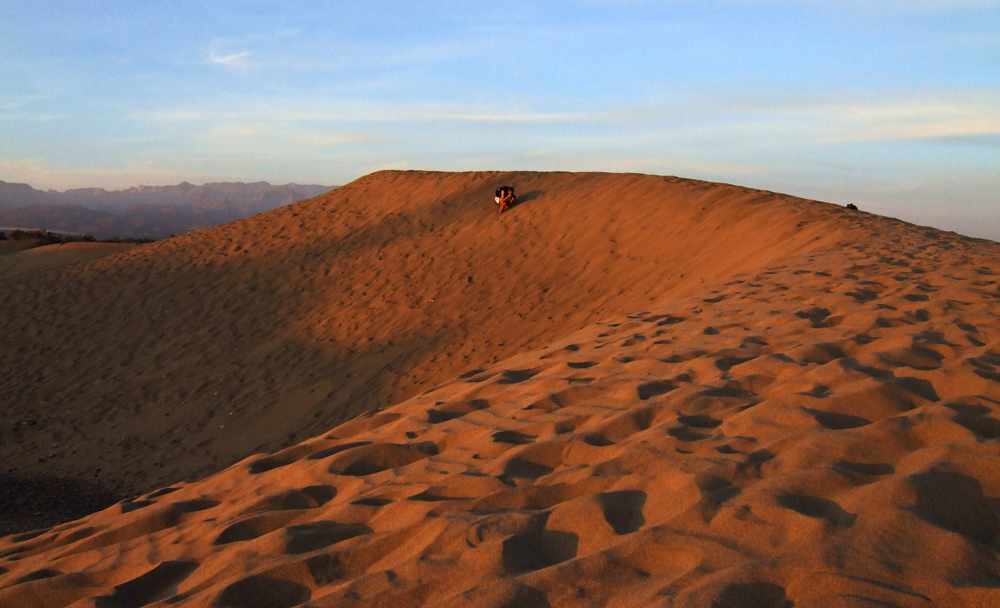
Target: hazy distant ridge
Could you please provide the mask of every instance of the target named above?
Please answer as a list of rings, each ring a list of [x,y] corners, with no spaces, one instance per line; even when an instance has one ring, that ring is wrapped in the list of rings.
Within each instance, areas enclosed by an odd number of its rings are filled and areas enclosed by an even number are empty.
[[[141,186],[115,191],[93,188],[72,189],[64,192],[36,190],[27,184],[0,182],[0,225],[93,234],[98,237],[163,237],[233,221],[322,194],[335,187],[315,185],[224,182],[196,186],[186,182],[170,186]]]

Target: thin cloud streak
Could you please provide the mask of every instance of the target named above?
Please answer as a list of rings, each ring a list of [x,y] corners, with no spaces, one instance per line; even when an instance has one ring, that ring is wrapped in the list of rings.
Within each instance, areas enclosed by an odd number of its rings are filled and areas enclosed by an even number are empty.
[[[244,51],[242,52],[221,56],[210,54],[209,59],[210,63],[225,65],[239,65],[243,63],[242,60],[250,55],[250,52]]]
[[[409,122],[527,124],[549,124],[583,122],[589,114],[582,112],[518,112],[486,107],[442,104],[392,104],[371,102],[337,103],[295,108],[297,102],[274,100],[255,102],[251,100],[227,100],[219,104],[225,107],[177,108],[132,111],[130,115],[135,122],[169,123],[194,122],[215,122],[227,120],[260,121],[279,123],[326,122],[347,123],[402,123]],[[230,109],[235,106],[243,109]]]

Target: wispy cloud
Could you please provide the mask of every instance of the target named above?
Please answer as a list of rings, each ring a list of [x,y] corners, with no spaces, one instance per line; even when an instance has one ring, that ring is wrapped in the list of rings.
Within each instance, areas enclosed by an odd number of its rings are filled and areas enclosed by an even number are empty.
[[[826,139],[832,142],[859,142],[925,140],[1000,135],[1000,108],[954,104],[929,106],[901,104],[864,106],[845,106],[823,109],[826,118],[836,117],[838,125]]]
[[[202,105],[131,112],[132,121],[154,125],[201,124],[204,132],[220,138],[292,143],[289,133],[324,133],[323,137],[304,137],[299,145],[354,145],[371,139],[376,131],[439,127],[454,136],[476,138],[491,132],[502,134],[502,141],[517,141],[523,151],[537,139],[557,143],[560,149],[576,148],[589,152],[616,151],[628,156],[647,150],[663,150],[670,146],[690,146],[727,155],[742,150],[795,146],[813,148],[832,145],[945,140],[959,138],[984,138],[989,141],[1000,134],[1000,92],[991,89],[966,92],[902,91],[884,93],[877,99],[861,99],[844,92],[787,92],[783,94],[744,92],[692,91],[638,105],[595,107],[582,103],[552,104],[551,100],[524,101],[519,108],[460,103],[344,101],[316,102],[288,99],[220,99]]]
[[[254,37],[245,38],[213,38],[208,45],[208,62],[212,64],[236,68],[245,68],[250,66],[249,57],[254,54],[249,48],[254,44]]]
[[[829,143],[925,140],[962,137],[992,136],[1000,134],[1000,89],[943,92],[923,90],[890,92],[881,94],[880,99],[865,100],[845,98],[843,94],[834,94],[832,99],[817,98],[806,101],[792,100],[743,104],[732,108],[733,115],[747,116],[748,121],[766,125],[779,123],[798,130],[804,135]]]
[[[302,123],[319,122],[342,123],[407,123],[502,124],[564,124],[584,121],[588,113],[573,111],[533,111],[472,104],[418,103],[403,102],[397,103],[359,101],[351,102],[307,103],[284,99],[250,100],[243,99],[236,103],[226,100],[198,106],[135,111],[130,114],[135,121],[163,123],[190,122],[225,122],[232,121],[265,123]]]
[[[244,60],[252,54],[246,50],[241,52],[223,55],[219,55],[211,52],[209,56],[209,62],[211,63],[232,66],[243,66],[247,63]]]
[[[932,140],[952,138],[989,137],[1000,135],[1000,89],[979,89],[962,91],[908,90],[859,93],[833,90],[827,91],[793,90],[778,92],[727,89],[691,91],[647,103],[598,109],[578,115],[583,123],[610,130],[604,136],[635,130],[635,142],[663,136],[668,131],[674,135],[703,133],[729,140],[739,132],[743,141],[751,145],[759,145],[762,140],[780,137],[782,144],[797,141],[813,145],[818,144]]]

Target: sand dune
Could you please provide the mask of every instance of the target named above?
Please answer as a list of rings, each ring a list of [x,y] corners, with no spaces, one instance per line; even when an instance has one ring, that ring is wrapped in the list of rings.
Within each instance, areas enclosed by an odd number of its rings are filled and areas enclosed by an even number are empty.
[[[373,408],[396,403],[472,370],[547,344],[608,315],[632,312],[667,296],[698,291],[707,283],[743,269],[867,237],[860,218],[839,208],[761,191],[687,180],[637,175],[546,173],[465,173],[386,172],[370,175],[324,196],[209,230],[148,245],[86,265],[32,274],[31,280],[8,282],[0,295],[0,315],[17,321],[0,334],[0,402],[0,458],[18,478],[66,477],[82,483],[81,494],[112,492],[122,497],[213,473],[252,453],[287,447]],[[514,183],[523,203],[498,219],[491,199],[497,183]],[[31,514],[44,511],[44,501],[31,507]]]
[[[0,279],[12,280],[19,276],[55,268],[77,264],[131,249],[134,245],[129,244],[86,242],[72,242],[63,244],[55,244],[18,251],[14,251],[7,255],[0,256]]]
[[[76,310],[58,297],[44,300],[20,283],[2,305],[35,323],[4,338],[5,372],[19,342],[24,369],[44,369],[44,338],[68,336],[49,348],[79,349],[90,330],[97,356],[78,353],[90,383],[70,379],[71,364],[52,354],[46,377],[88,395],[90,405],[59,405],[64,422],[47,421],[13,433],[30,455],[43,432],[80,451],[109,427],[147,436],[102,456],[123,482],[131,471],[153,471],[142,452],[151,451],[176,475],[196,475],[240,452],[288,445],[275,453],[254,455],[198,482],[170,484],[69,524],[0,539],[0,605],[51,606],[718,606],[990,606],[1000,604],[1000,478],[996,464],[1000,419],[1000,246],[791,197],[669,178],[562,174],[435,174],[383,173],[286,210],[40,276],[57,295],[79,294]],[[499,181],[513,182],[532,199],[498,220],[483,196]],[[100,333],[101,321],[129,311],[116,332]],[[32,470],[76,471],[55,457]],[[63,332],[40,330],[42,319],[58,319]],[[356,410],[402,401],[349,420]],[[340,419],[302,443],[290,441]]]

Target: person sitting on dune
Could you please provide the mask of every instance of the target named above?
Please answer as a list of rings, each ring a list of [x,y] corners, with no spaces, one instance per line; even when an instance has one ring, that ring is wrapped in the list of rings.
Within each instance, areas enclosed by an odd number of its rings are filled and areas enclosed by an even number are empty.
[[[502,186],[496,190],[495,197],[495,201],[499,208],[499,213],[502,213],[512,205],[516,197],[514,192],[514,188],[510,186]]]

